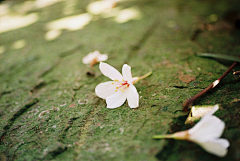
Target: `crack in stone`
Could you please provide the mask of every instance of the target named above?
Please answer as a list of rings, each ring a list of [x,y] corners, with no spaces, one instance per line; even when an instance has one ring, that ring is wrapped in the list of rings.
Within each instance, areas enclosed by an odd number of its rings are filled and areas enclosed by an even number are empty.
[[[12,93],[14,91],[4,91],[0,93],[0,98],[4,95]]]
[[[46,68],[36,76],[39,78],[43,77],[52,71],[59,63],[59,59],[60,60],[59,58],[54,64]]]
[[[35,93],[40,89],[46,86],[48,84],[44,81],[39,82],[37,85],[35,85],[30,91],[31,93]]]
[[[80,118],[81,117],[73,117],[75,118],[70,118],[70,120],[68,120],[67,125],[63,131],[59,136],[58,141],[62,142],[63,144],[65,137],[66,139],[66,135],[69,129],[71,128],[74,121]]]
[[[99,97],[96,102],[93,104],[96,106],[93,106],[88,114],[89,115],[86,115],[83,119],[84,124],[83,125],[81,128],[79,136],[80,138],[79,137],[79,142],[77,144],[77,148],[75,150],[77,153],[81,151],[80,150],[81,146],[85,144],[85,139],[86,141],[88,133],[87,131],[89,127],[92,124],[93,120],[91,119],[95,117],[93,116],[99,112],[100,111],[96,109],[96,108],[99,103],[101,99]]]
[[[148,39],[154,32],[158,25],[159,21],[157,20],[155,20],[151,25],[145,32],[141,38],[136,44],[132,46],[129,54],[128,55],[128,60],[133,57],[136,56],[137,51],[143,46]]]
[[[70,55],[75,53],[77,51],[82,48],[82,45],[80,44],[78,45],[74,48],[63,52],[59,54],[59,57],[62,58]]]
[[[56,66],[60,63],[61,59],[65,57],[73,54],[80,49],[81,49],[82,45],[77,45],[75,48],[65,51],[59,54],[58,57],[57,61],[52,65],[50,65],[50,66],[46,68],[37,75],[38,78],[44,77],[46,75],[52,71],[53,71]]]
[[[0,145],[2,145],[9,130],[14,123],[16,119],[24,113],[28,109],[37,103],[38,103],[39,100],[36,98],[34,98],[32,99],[26,103],[25,104],[24,106],[19,109],[21,110],[19,110],[13,115],[11,119],[9,119],[7,125],[5,125],[5,127],[3,129],[2,135],[0,137]]]

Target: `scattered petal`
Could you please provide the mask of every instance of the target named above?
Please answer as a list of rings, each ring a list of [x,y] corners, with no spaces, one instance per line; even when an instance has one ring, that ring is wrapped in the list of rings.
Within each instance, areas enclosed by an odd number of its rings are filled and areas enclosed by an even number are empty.
[[[130,107],[131,108],[135,108],[139,106],[139,95],[137,91],[137,90],[134,85],[131,85],[130,84],[128,93],[127,98],[128,104]]]
[[[93,52],[90,52],[87,56],[83,57],[82,62],[85,64],[89,64],[93,65],[97,63],[102,61],[106,61],[108,58],[108,57],[106,54],[102,54],[98,51],[97,50]]]
[[[229,144],[228,140],[224,139],[217,139],[215,140],[211,140],[206,142],[200,143],[199,144],[202,148],[212,154],[216,155],[220,157],[222,157],[226,156],[227,152],[227,149],[225,148],[228,148],[230,144]]]
[[[127,92],[123,92],[119,90],[120,91],[118,91],[106,98],[107,106],[107,108],[113,109],[114,108],[120,107],[125,101],[127,97]]]
[[[109,65],[106,63],[100,62],[99,69],[100,67],[100,70],[104,76],[105,75],[107,77],[108,77],[113,80],[122,80],[123,78],[119,71],[118,71],[113,67]]]
[[[117,85],[112,84],[113,82],[114,81],[109,81],[107,82],[98,84],[95,89],[95,92],[98,97],[105,99],[109,96],[115,93],[115,92]]]
[[[226,156],[227,152],[227,148],[228,148],[230,144],[228,140],[219,138],[222,134],[225,127],[225,123],[221,120],[215,116],[211,115],[218,109],[218,105],[215,105],[213,109],[208,113],[202,117],[200,121],[192,128],[188,130],[184,131],[177,132],[173,134],[161,135],[157,135],[152,137],[155,139],[170,138],[182,140],[188,140],[196,143],[202,147],[202,148],[208,152],[217,156],[222,157]]]
[[[131,67],[129,65],[125,64],[124,64],[122,68],[122,72],[123,76],[128,82],[132,82],[133,80],[131,72]]]
[[[121,106],[128,98],[128,103],[131,108],[135,108],[138,107],[139,101],[139,96],[136,89],[133,84],[132,79],[131,71],[131,67],[126,64],[124,64],[122,70],[123,76],[113,67],[109,65],[106,63],[100,62],[99,68],[103,74],[113,80],[108,82],[102,83],[96,86],[95,91],[96,95],[100,97],[101,98],[106,99],[107,107],[112,109]]]
[[[191,140],[196,141],[200,141],[200,142],[208,140],[214,138],[216,138],[221,136],[225,126],[225,123],[215,116],[212,116],[210,115],[206,117],[202,117],[202,118],[194,127],[189,130],[190,138]]]

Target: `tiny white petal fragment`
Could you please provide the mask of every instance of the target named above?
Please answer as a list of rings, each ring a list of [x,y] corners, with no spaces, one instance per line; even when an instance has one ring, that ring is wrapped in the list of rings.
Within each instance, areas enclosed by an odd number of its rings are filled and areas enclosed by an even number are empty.
[[[213,83],[213,87],[211,88],[213,88],[219,84],[217,83],[221,82],[219,80],[215,80]]]

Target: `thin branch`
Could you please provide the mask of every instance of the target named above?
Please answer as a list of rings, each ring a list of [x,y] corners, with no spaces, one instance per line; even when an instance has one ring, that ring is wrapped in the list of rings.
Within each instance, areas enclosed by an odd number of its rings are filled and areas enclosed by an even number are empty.
[[[188,108],[192,103],[193,102],[198,98],[202,96],[206,93],[211,89],[218,85],[219,82],[233,69],[237,64],[237,62],[234,62],[222,76],[216,80],[209,86],[203,90],[199,93],[194,96],[186,101],[183,106],[183,110],[184,112],[188,111]]]

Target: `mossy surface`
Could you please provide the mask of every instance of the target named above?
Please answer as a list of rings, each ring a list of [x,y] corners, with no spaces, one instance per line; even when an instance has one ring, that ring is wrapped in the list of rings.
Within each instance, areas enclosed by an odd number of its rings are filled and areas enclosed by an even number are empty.
[[[115,6],[124,9],[134,7],[140,11],[140,18],[123,23],[116,22],[113,17],[106,18],[102,15],[92,15],[92,20],[81,29],[72,31],[63,28],[60,34],[56,39],[49,41],[44,38],[48,31],[46,24],[55,20],[74,15],[87,13],[87,6],[91,1],[60,1],[54,4],[40,8],[34,7],[22,10],[27,1],[19,2],[2,2],[11,6],[8,15],[27,15],[35,12],[39,17],[37,21],[29,26],[6,32],[1,33],[0,80],[0,160],[133,160],[143,160],[154,161],[159,160],[170,161],[175,160],[202,160],[206,161],[219,160],[240,160],[240,117],[239,113],[240,101],[240,78],[231,73],[224,78],[220,84],[205,95],[193,103],[193,105],[211,105],[220,104],[220,109],[214,114],[227,123],[223,136],[231,142],[228,155],[222,159],[207,153],[194,143],[174,140],[152,140],[153,135],[169,133],[187,129],[193,126],[184,124],[189,113],[181,112],[183,103],[189,98],[204,89],[225,72],[231,63],[220,60],[209,59],[195,56],[194,53],[201,52],[221,53],[238,57],[240,50],[239,29],[235,29],[234,18],[239,12],[232,16],[232,19],[227,18],[228,13],[238,10],[240,5],[234,1],[218,2],[211,0],[207,2],[196,0],[189,2],[181,0],[159,1],[124,1]],[[106,62],[120,71],[124,63],[131,65],[133,76],[141,76],[152,70],[153,74],[149,77],[135,84],[140,96],[140,103],[138,108],[132,109],[125,103],[117,109],[107,109],[105,100],[97,97],[94,91],[96,84],[110,80],[102,75],[97,64],[91,69],[82,63],[82,58],[89,53],[96,50],[108,54],[109,58]],[[12,46],[19,40],[24,40],[25,46],[17,49]],[[74,6],[68,15],[64,14],[65,6],[70,5]],[[94,71],[94,75],[87,75],[87,71]],[[233,69],[240,70],[239,64]]]

